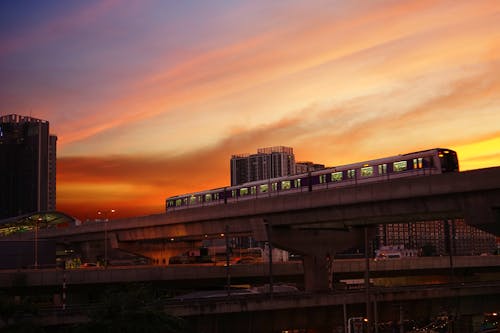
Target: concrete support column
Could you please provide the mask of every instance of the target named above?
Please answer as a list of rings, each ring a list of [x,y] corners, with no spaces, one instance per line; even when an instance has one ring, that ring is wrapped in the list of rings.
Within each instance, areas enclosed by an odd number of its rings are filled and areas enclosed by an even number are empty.
[[[331,262],[336,252],[351,248],[364,248],[364,228],[354,228],[338,230],[328,229],[297,229],[272,225],[272,221],[262,221],[268,225],[268,233],[272,234],[271,241],[274,247],[280,248],[303,256],[305,290],[310,291],[326,291],[330,290],[331,272]],[[375,231],[370,229],[369,235],[372,236]]]

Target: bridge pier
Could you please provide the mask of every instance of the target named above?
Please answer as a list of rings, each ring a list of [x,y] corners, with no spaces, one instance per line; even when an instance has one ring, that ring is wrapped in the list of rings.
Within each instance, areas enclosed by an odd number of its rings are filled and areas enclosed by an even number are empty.
[[[286,227],[274,226],[268,222],[268,240],[274,246],[303,256],[304,278],[304,282],[305,290],[314,292],[319,291],[327,291],[332,290],[333,276],[333,259],[336,252],[354,247],[360,248],[364,248],[365,244],[365,236],[364,227],[347,228],[338,230],[328,229],[306,229],[302,228],[298,229]],[[369,237],[375,233],[374,227],[370,227]]]

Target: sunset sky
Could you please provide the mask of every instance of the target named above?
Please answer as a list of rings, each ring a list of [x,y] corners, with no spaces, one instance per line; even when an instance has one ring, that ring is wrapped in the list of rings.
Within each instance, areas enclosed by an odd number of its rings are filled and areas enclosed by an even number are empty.
[[[57,209],[83,219],[97,217],[97,211],[115,209],[117,217],[144,215],[163,212],[165,198],[172,195],[229,185],[229,161],[232,154],[256,152],[257,148],[282,145],[293,147],[297,160],[307,160],[332,166],[436,147],[452,148],[458,152],[461,170],[467,170],[500,165],[500,1],[434,1],[418,0],[368,1],[298,0],[276,1],[170,1],[166,0],[38,1],[0,1],[0,114],[19,114],[49,120],[51,132],[58,136]]]

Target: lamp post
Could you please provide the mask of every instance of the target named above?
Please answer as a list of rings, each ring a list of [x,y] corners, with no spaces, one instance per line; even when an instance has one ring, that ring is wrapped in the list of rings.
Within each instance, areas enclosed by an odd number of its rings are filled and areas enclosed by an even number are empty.
[[[104,225],[104,268],[107,268],[108,260],[108,245],[107,247],[108,239],[108,214],[107,216],[108,211],[103,211],[105,212],[98,211],[97,214],[100,215],[104,215],[104,221],[103,219]],[[109,210],[110,213],[114,213],[117,211],[114,209]]]
[[[38,269],[38,226],[42,219],[43,218],[39,217],[35,220],[34,237],[34,268],[37,269]]]

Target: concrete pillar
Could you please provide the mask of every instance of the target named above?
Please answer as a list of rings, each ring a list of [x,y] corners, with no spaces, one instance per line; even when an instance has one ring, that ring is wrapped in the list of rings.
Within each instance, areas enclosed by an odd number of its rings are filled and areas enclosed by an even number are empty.
[[[304,275],[304,282],[306,291],[329,291],[329,275],[333,273],[329,268],[331,264],[329,261],[333,258],[335,253],[350,248],[360,248],[364,247],[364,228],[353,228],[340,230],[324,229],[297,229],[275,226],[268,222],[271,229],[272,227],[272,236],[271,241],[274,246],[292,252],[303,255]],[[371,237],[375,234],[375,229],[370,229],[369,236]]]

